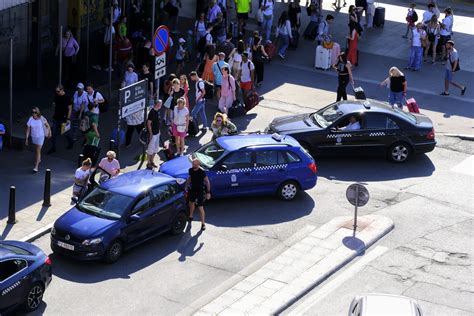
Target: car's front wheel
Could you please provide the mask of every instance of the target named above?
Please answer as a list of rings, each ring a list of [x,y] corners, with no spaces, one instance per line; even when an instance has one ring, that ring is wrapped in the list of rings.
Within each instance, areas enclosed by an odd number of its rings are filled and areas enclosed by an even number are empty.
[[[186,225],[187,219],[185,212],[182,212],[178,213],[173,222],[171,226],[170,232],[172,235],[176,235],[181,234],[184,230]]]
[[[278,195],[282,200],[289,201],[294,199],[298,193],[299,192],[299,188],[298,184],[294,181],[287,181],[283,183],[279,187],[278,191]]]
[[[123,253],[123,245],[121,241],[119,240],[114,240],[109,247],[105,255],[105,261],[110,264],[114,263],[119,260]]]
[[[402,142],[398,142],[398,143],[393,144],[389,149],[387,156],[388,159],[393,162],[400,163],[407,161],[411,154],[411,150],[410,146],[406,143]]]
[[[25,311],[31,312],[37,309],[42,302],[44,291],[44,286],[40,283],[38,282],[33,284],[28,292],[24,307]]]

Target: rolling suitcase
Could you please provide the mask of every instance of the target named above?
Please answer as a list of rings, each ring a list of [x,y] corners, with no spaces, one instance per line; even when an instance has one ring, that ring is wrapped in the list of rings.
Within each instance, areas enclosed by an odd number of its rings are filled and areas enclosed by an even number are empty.
[[[375,8],[375,11],[373,19],[373,25],[377,27],[382,27],[384,26],[385,18],[385,9],[386,8],[378,6],[380,7]]]
[[[292,30],[292,38],[290,39],[289,48],[294,49],[298,48],[299,34],[298,30]]]
[[[415,99],[413,98],[409,98],[411,99],[406,100],[406,105],[408,109],[409,112],[414,113],[420,113],[420,111]]]
[[[229,118],[232,118],[242,116],[246,114],[246,111],[243,105],[237,100],[236,100],[230,108],[229,107],[228,114]]]
[[[365,92],[364,91],[362,87],[354,87],[353,89],[355,97],[358,100],[365,100],[366,98]]]
[[[315,40],[315,39],[317,35],[318,27],[318,23],[315,21],[310,21],[304,32],[304,38],[310,40]]]
[[[267,42],[264,46],[264,49],[267,54],[268,55],[270,60],[274,57],[276,49],[275,45],[271,42]]]
[[[257,92],[254,91],[246,98],[245,103],[245,111],[247,112],[254,108],[254,107],[258,105],[259,101],[259,96]]]
[[[326,70],[330,68],[331,66],[331,59],[332,49],[327,49],[320,45],[318,45],[316,50],[315,59],[315,68],[320,68]]]

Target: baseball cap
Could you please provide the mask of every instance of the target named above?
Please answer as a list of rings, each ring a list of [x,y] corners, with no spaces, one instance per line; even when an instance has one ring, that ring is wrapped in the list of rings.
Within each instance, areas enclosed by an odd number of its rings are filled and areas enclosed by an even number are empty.
[[[83,89],[84,89],[84,85],[82,83],[78,83],[76,87],[76,88]]]
[[[184,43],[187,41],[183,38],[179,38],[178,42],[180,43]]]

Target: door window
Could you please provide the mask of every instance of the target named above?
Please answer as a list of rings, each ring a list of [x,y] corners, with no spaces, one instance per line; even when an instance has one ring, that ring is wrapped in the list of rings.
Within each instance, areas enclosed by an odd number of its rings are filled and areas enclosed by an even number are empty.
[[[222,165],[223,166],[224,166],[229,170],[245,168],[249,168],[252,167],[252,153],[248,151],[239,151],[231,154],[223,160]]]
[[[7,260],[0,262],[0,282],[2,282],[9,278],[20,271],[26,268],[27,264],[25,260],[19,259],[14,259],[12,260]]]
[[[285,159],[287,163],[300,162],[301,160],[301,158],[295,153],[289,151],[285,151],[284,153]]]
[[[132,212],[132,214],[138,214],[138,215],[144,212],[149,209],[152,205],[152,201],[151,197],[149,193],[148,193],[138,201],[135,206]]]
[[[174,194],[174,189],[171,185],[167,184],[163,185],[161,185],[152,189],[155,204],[156,203],[162,203],[170,199]]]
[[[289,159],[287,158],[288,152],[279,150],[271,150],[267,151],[257,151],[256,154],[256,167],[271,166],[276,165],[283,164],[287,163]]]

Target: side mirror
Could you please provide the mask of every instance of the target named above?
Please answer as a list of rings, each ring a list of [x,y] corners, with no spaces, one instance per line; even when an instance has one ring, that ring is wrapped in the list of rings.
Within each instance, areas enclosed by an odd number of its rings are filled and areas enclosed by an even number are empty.
[[[135,222],[139,221],[140,220],[140,216],[136,214],[134,214],[130,216],[129,219],[130,221]]]
[[[331,127],[330,130],[332,132],[336,132],[337,130],[337,128],[335,127]]]
[[[229,170],[228,169],[226,165],[221,165],[219,169],[225,171]]]

